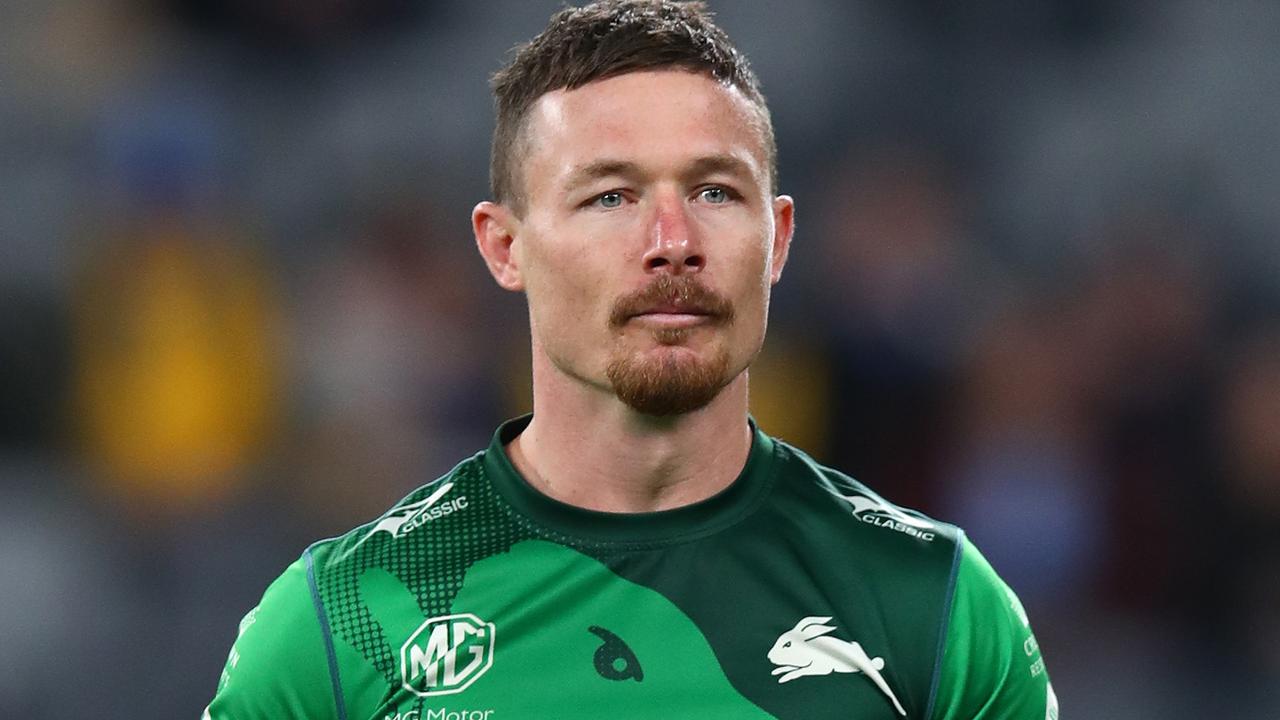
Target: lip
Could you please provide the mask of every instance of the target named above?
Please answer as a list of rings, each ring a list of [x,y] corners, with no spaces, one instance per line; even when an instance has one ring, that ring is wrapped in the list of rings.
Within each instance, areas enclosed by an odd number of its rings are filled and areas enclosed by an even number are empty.
[[[709,314],[704,308],[696,304],[690,303],[669,302],[650,305],[637,314],[674,314],[705,315]]]
[[[630,319],[640,321],[644,323],[673,328],[694,326],[709,321],[712,317],[706,313],[679,311],[653,310],[635,315]]]

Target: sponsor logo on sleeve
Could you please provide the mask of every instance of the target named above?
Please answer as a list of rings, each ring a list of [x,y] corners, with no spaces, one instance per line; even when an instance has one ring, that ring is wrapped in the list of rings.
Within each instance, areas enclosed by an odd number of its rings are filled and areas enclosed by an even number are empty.
[[[890,529],[928,542],[935,540],[934,523],[911,515],[880,499],[865,495],[855,494],[853,495],[836,495],[852,506],[852,514],[864,523]]]
[[[259,606],[256,606],[246,614],[241,620],[238,626],[238,632],[237,637],[242,636],[248,628],[252,626],[256,622],[259,609]]]
[[[403,687],[419,696],[426,697],[460,693],[491,668],[493,661],[495,626],[470,613],[461,613],[427,619],[409,638],[401,648],[400,668]]]
[[[771,674],[780,675],[779,684],[786,683],[801,677],[837,673],[864,673],[890,701],[899,715],[906,716],[905,710],[881,674],[885,664],[883,657],[871,657],[858,642],[828,636],[838,628],[827,624],[832,618],[811,616],[802,619],[791,629],[780,635],[768,653],[768,659],[776,666]]]
[[[231,681],[232,672],[237,666],[241,656],[236,646],[241,636],[256,622],[259,606],[254,606],[241,620],[238,627],[237,642],[233,644],[229,652],[228,659],[220,676],[215,694],[222,692]]]
[[[1027,634],[1023,641],[1021,646],[1024,653],[1029,662],[1029,672],[1032,678],[1038,677],[1045,672],[1045,660],[1040,654],[1038,642],[1031,631],[1029,618],[1022,604],[1014,592],[1006,586],[1004,590],[1009,603],[1009,608],[1019,620]]]

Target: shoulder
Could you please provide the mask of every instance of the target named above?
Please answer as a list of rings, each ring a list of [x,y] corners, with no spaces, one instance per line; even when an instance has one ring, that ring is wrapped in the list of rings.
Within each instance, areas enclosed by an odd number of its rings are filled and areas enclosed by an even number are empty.
[[[388,589],[378,583],[386,573],[366,573],[366,569],[414,562],[422,550],[422,528],[467,506],[467,494],[474,494],[481,479],[477,455],[464,461],[443,476],[413,491],[377,518],[336,537],[315,542],[268,587],[259,604],[242,621],[214,699],[207,711],[208,718],[331,717],[346,705],[366,705],[365,686],[377,688],[377,683],[361,682],[365,675],[377,678],[379,663],[381,648],[350,648],[352,637],[374,620],[378,605],[402,600],[406,591],[399,587]],[[416,603],[410,598],[407,604],[417,613]]]
[[[778,441],[782,472],[780,489],[807,512],[808,522],[849,541],[860,572],[870,572],[886,595],[898,598],[900,607],[918,607],[917,618],[938,618],[931,624],[934,646],[930,717],[945,720],[1011,720],[1034,717],[1057,718],[1057,704],[1028,616],[1016,595],[959,527],[892,503],[862,483],[837,470],[821,465],[801,451]]]
[[[780,466],[779,493],[802,517],[807,533],[822,532],[827,546],[833,537],[847,543],[841,546],[843,563],[855,565],[857,573],[874,577],[880,595],[896,599],[884,612],[899,618],[915,618],[930,631],[919,636],[913,646],[929,646],[931,688],[926,688],[931,712],[926,716],[935,720],[1021,720],[1025,718],[1057,718],[1058,706],[1029,618],[1017,596],[960,528],[892,503],[862,483],[817,462],[801,451],[778,441]]]
[[[839,471],[816,462],[805,453],[779,441],[779,470],[771,508],[776,525],[773,534],[819,563],[826,574],[844,579],[844,587],[864,587],[868,598],[883,603],[899,627],[934,628],[916,639],[915,646],[932,650],[938,646],[937,632],[943,625],[957,575],[965,533],[956,526],[893,503],[864,484]]]
[[[217,718],[324,717],[333,713],[333,694],[327,660],[326,639],[313,598],[310,579],[310,557],[305,553],[269,586],[259,604],[242,619],[214,698],[204,717]]]
[[[1039,647],[1031,627],[1030,619],[1014,591],[1002,580],[972,542],[962,538],[942,652],[932,717],[948,720],[956,719],[999,720],[1030,717],[1057,718],[1057,704]]]
[[[949,562],[958,561],[957,550],[963,533],[958,527],[930,517],[922,512],[893,503],[863,483],[838,470],[821,464],[804,452],[782,441],[774,439],[778,459],[780,493],[783,500],[802,504],[811,512],[832,517],[834,522],[873,541],[880,538],[886,546],[920,549],[934,556],[940,548]]]
[[[459,463],[447,473],[416,489],[393,505],[381,515],[338,536],[316,542],[309,550],[314,560],[316,574],[323,577],[354,561],[357,555],[382,554],[393,548],[399,548],[401,541],[415,534],[430,523],[467,508],[482,479],[482,453],[478,453]]]
[[[924,709],[933,695],[950,610],[965,544],[963,532],[956,526],[894,503],[863,483],[838,470],[820,464],[801,451],[778,442],[778,471],[771,504],[773,526],[769,535],[787,557],[803,556],[800,566],[822,587],[821,595],[832,599],[831,612],[842,629],[883,660],[894,676],[888,681],[914,714]]]

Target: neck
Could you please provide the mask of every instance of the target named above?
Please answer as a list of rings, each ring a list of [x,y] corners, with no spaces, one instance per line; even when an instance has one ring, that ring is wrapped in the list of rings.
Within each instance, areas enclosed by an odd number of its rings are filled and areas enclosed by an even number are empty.
[[[752,442],[747,420],[747,374],[744,370],[704,408],[678,416],[657,418],[636,413],[608,392],[568,377],[543,359],[534,363],[534,415],[530,424],[507,448],[513,465],[533,485],[548,496],[571,505],[604,512],[635,513],[666,510],[702,501],[729,486],[744,467]]]

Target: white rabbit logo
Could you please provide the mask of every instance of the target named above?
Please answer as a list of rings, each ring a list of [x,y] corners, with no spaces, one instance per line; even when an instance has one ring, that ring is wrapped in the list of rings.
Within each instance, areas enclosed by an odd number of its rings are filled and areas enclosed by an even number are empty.
[[[799,621],[794,628],[782,634],[768,653],[768,659],[778,667],[771,671],[773,675],[782,675],[778,683],[785,683],[803,676],[862,672],[889,698],[900,715],[906,716],[906,712],[880,673],[885,664],[882,657],[871,658],[858,642],[825,636],[835,631],[836,627],[826,624],[833,618],[810,616]]]

